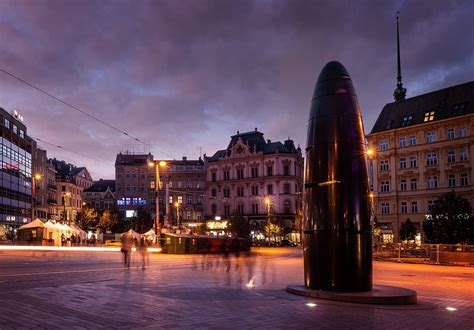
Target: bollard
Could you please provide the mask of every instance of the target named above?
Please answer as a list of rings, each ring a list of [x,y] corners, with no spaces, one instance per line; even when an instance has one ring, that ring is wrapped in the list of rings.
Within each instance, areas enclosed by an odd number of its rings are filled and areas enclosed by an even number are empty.
[[[401,262],[401,243],[398,243],[398,258],[397,262]]]

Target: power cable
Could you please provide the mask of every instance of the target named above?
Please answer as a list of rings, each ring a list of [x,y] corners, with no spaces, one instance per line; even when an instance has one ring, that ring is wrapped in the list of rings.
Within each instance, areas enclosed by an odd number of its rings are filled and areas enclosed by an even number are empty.
[[[34,139],[38,141],[49,145],[66,151],[91,159],[97,161],[105,163],[109,165],[114,165],[114,163],[100,159],[78,152],[62,146],[61,145],[57,145],[39,138],[37,138],[31,137]]]
[[[32,84],[5,70],[0,68],[0,71],[9,76],[34,89],[63,104],[102,124],[130,138],[140,143],[169,157],[174,158],[174,156],[157,148],[156,148],[134,136],[119,128],[102,120],[99,118],[73,105],[38,87]]]

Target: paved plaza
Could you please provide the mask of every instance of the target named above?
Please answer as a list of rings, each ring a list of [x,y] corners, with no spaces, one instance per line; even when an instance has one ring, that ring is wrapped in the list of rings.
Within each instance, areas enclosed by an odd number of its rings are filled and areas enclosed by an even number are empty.
[[[297,248],[261,248],[252,250],[250,255],[242,254],[238,257],[151,254],[149,268],[142,270],[137,253],[133,255],[131,269],[122,268],[121,255],[117,252],[56,252],[0,251],[0,329],[24,327],[31,328],[243,328],[453,328],[474,329],[474,267],[466,267],[402,264],[387,262],[374,262],[374,283],[404,287],[418,291],[419,304],[412,306],[376,306],[341,303],[305,298],[289,294],[283,290],[289,284],[303,284],[303,265],[302,250]],[[448,307],[457,309],[451,312]]]

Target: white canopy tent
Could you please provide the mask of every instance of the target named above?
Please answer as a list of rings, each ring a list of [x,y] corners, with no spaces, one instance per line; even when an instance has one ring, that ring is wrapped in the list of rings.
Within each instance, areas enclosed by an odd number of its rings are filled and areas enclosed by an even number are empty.
[[[83,242],[87,239],[87,232],[86,232],[80,228],[80,227],[75,224],[71,224],[70,227],[73,230],[78,234]]]
[[[41,220],[37,218],[31,222],[19,227],[20,231],[22,229],[41,228],[44,228],[44,224]]]

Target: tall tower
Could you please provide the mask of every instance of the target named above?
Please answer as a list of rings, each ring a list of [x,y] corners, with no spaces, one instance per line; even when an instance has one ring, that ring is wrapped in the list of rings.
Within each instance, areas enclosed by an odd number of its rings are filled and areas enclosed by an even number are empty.
[[[397,86],[395,90],[394,91],[394,98],[396,102],[400,101],[405,99],[407,89],[403,88],[401,72],[400,48],[399,31],[399,12],[397,12],[397,18],[396,16],[397,24],[397,59],[398,69],[397,82]]]

